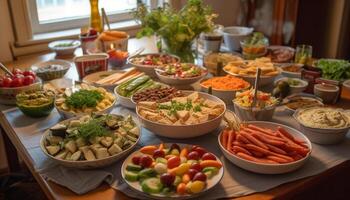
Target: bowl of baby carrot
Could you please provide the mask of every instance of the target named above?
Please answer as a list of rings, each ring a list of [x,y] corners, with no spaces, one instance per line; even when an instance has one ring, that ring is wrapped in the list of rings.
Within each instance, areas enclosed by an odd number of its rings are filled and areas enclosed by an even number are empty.
[[[263,174],[281,174],[290,172],[296,170],[305,164],[310,157],[312,148],[311,143],[302,133],[295,129],[281,124],[271,122],[259,121],[251,121],[246,123],[242,123],[234,129],[235,128],[225,128],[220,134],[218,138],[219,145],[225,157],[239,167],[252,172]]]
[[[221,99],[228,105],[233,104],[232,99],[236,98],[235,97],[236,92],[239,92],[250,88],[251,84],[246,81],[240,78],[229,75],[225,75],[227,76],[214,77],[205,79],[200,82],[202,92],[207,92],[211,87],[211,93],[215,96],[219,97]]]

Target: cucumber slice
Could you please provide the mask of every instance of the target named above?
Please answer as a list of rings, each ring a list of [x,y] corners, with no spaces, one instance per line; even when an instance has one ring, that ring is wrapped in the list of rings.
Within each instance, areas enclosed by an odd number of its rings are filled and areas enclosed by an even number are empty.
[[[160,163],[167,164],[167,160],[165,158],[159,157],[157,158],[156,158],[155,162],[158,163]]]
[[[173,185],[175,186],[179,185],[182,181],[182,178],[179,176],[175,176],[175,181],[174,179]]]
[[[147,193],[160,193],[162,191],[163,187],[163,185],[161,183],[159,178],[148,178],[143,181],[142,180],[141,186],[143,191]]]
[[[219,170],[218,168],[214,167],[206,167],[203,169],[202,170],[203,173],[210,171],[214,174],[217,174]]]
[[[168,195],[169,195],[169,194],[171,191],[172,190],[168,187],[164,187],[161,192],[163,193],[161,194]]]
[[[141,166],[130,163],[130,164],[127,165],[126,170],[131,171],[139,171],[143,168]]]
[[[157,175],[156,171],[152,168],[146,168],[144,169],[140,171],[139,171],[138,175],[140,179],[143,179],[151,177],[155,177]]]
[[[125,173],[125,179],[128,181],[132,182],[137,181],[139,176],[138,176],[137,172],[127,171]]]

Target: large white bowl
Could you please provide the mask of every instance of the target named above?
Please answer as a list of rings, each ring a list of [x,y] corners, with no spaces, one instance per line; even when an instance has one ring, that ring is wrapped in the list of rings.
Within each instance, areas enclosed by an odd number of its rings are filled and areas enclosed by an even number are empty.
[[[245,39],[253,32],[254,28],[244,27],[236,26],[232,26],[230,27],[225,27],[222,31],[223,36],[225,44],[230,51],[239,51],[240,47],[240,41],[242,41]]]
[[[135,109],[136,105],[133,101],[132,103],[131,97],[125,97],[121,95],[117,92],[119,87],[118,85],[116,88],[115,86],[114,92],[118,99],[119,104],[127,108],[134,109]]]
[[[212,95],[216,96],[217,97],[224,101],[226,105],[232,105],[233,103],[232,101],[235,97],[237,92],[241,92],[245,90],[250,88],[250,84],[248,87],[242,89],[234,90],[221,90],[212,88]],[[203,92],[207,92],[208,91],[208,87],[202,86],[204,85],[200,84],[202,93]],[[201,83],[206,80],[208,79],[205,79],[201,81]]]
[[[141,136],[141,131],[140,127],[136,125],[139,129],[139,136],[136,142],[131,146],[127,149],[122,152],[106,158],[93,160],[94,161],[83,160],[85,161],[74,161],[58,159],[48,153],[45,147],[46,137],[50,132],[49,133],[50,130],[48,129],[44,132],[42,136],[40,141],[40,145],[41,149],[47,157],[51,159],[55,162],[66,167],[82,169],[90,169],[104,167],[116,162],[125,156],[130,154],[130,153],[136,146],[140,140]],[[59,123],[63,123],[80,117],[75,117],[77,118],[68,119],[61,122]]]
[[[60,40],[58,41],[54,41],[48,44],[49,49],[53,51],[55,51],[58,56],[69,55],[73,55],[75,51],[81,44],[82,43],[78,40]],[[72,45],[73,46],[61,47],[55,46],[64,43],[71,43]]]
[[[294,86],[296,85],[289,85],[290,87],[290,94],[296,94],[301,93],[307,88],[308,84],[308,82],[299,78],[294,78],[282,77],[284,78],[277,79],[274,83],[274,85],[277,85],[279,81],[286,81],[286,83],[289,79],[294,80],[299,82],[301,84]]]
[[[246,121],[270,121],[272,118],[274,114],[277,104],[266,107],[262,109],[256,109],[258,108],[251,109],[251,107],[244,107],[234,102],[233,101],[234,107],[234,109],[236,114],[241,120]]]
[[[128,63],[140,71],[143,72],[151,77],[155,77],[157,76],[155,71],[154,69],[160,66],[154,65],[154,66],[138,64],[132,62],[132,59],[136,57],[139,57],[149,55],[164,55],[161,53],[149,53],[151,54],[146,54],[138,55],[130,57],[128,57],[127,62]],[[180,62],[180,58],[178,56],[167,54],[175,58],[179,62]]]
[[[325,104],[321,103],[323,102],[322,99],[321,99],[314,95],[305,93],[298,93],[300,94],[295,94],[288,96],[287,97],[283,99],[282,103],[284,106],[285,110],[292,114],[297,110],[292,109],[285,105],[289,101],[293,99],[294,98],[298,98],[314,100],[318,102],[319,104],[319,106],[323,106]]]
[[[207,76],[208,72],[207,70],[203,68],[198,66],[202,71],[203,73],[199,76],[187,78],[172,77],[170,76],[162,75],[161,72],[160,72],[156,70],[155,72],[160,81],[166,84],[171,85],[189,85],[193,84],[202,79],[206,76]]]
[[[303,109],[298,109],[293,115],[294,119],[298,122],[300,130],[309,138],[311,142],[319,144],[325,144],[325,145],[338,143],[344,140],[346,136],[347,133],[349,132],[350,126],[343,128],[314,128],[305,126],[303,123],[298,120],[298,117],[299,113],[305,109],[309,108],[305,108]]]
[[[234,164],[243,169],[257,173],[266,174],[281,174],[290,172],[296,170],[306,163],[310,156],[311,155],[312,147],[311,143],[308,138],[304,136],[301,132],[295,129],[285,125],[271,122],[259,121],[252,121],[248,124],[253,124],[259,126],[265,127],[271,129],[276,129],[277,125],[283,128],[296,138],[301,139],[305,141],[310,150],[308,154],[303,158],[299,160],[290,163],[280,164],[266,164],[258,163],[243,159],[229,152],[224,148],[220,142],[221,135],[222,133],[219,134],[218,140],[219,146],[225,157],[229,160]]]
[[[138,108],[136,105],[136,112],[140,121],[144,127],[152,132],[157,135],[172,138],[182,139],[195,137],[203,135],[208,133],[214,130],[220,126],[223,117],[226,110],[226,106],[224,102],[219,98],[215,96],[206,93],[200,92],[198,93],[202,98],[211,100],[217,102],[221,103],[224,107],[224,111],[220,115],[213,119],[206,122],[192,125],[168,125],[152,121],[144,118],[138,112]],[[195,91],[181,91],[187,96]]]
[[[277,69],[279,72],[277,75],[273,76],[260,76],[259,87],[261,87],[273,84],[274,81],[276,77],[280,74],[280,69],[277,68]],[[257,76],[245,75],[241,75],[233,73],[227,70],[223,69],[226,73],[231,75],[242,79],[248,82],[252,85],[254,85],[256,77]]]
[[[280,66],[282,75],[286,77],[293,78],[301,78],[301,71],[299,72],[293,72],[285,71],[284,68],[292,65],[295,65],[301,68],[303,67],[303,64],[291,63],[280,63],[276,64],[276,65]]]
[[[139,181],[131,182],[130,182],[125,179],[125,173],[128,163],[132,163],[132,158],[135,156],[139,156],[144,154],[140,153],[142,152],[136,151],[132,153],[125,159],[121,168],[121,174],[124,180],[132,190],[136,192],[145,197],[144,199],[156,199],[163,200],[174,199],[179,200],[195,198],[195,197],[199,198],[200,195],[202,195],[210,190],[220,182],[224,174],[224,167],[221,167],[216,175],[210,179],[207,180],[207,183],[205,188],[203,191],[196,194],[192,194],[182,195],[175,194],[171,196],[169,196],[162,194],[155,194],[151,195],[144,192],[142,190],[141,184],[139,184]],[[194,145],[177,143],[180,147],[181,148],[185,148],[185,147],[189,148]],[[172,145],[172,143],[166,143],[163,145],[168,146],[168,147]],[[215,155],[216,159],[222,163],[220,159]]]

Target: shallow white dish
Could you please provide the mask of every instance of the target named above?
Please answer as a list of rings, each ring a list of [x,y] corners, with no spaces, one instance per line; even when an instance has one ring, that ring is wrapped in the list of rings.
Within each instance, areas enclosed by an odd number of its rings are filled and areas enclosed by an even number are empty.
[[[291,79],[293,81],[297,81],[300,83],[297,85],[293,85],[289,84],[290,88],[290,94],[294,94],[301,93],[307,88],[308,84],[308,82],[303,80],[299,78],[294,78],[282,77],[284,78],[277,79],[274,83],[274,85],[277,85],[279,81],[284,81],[289,82],[287,81]]]
[[[314,100],[318,102],[319,106],[323,106],[324,104],[322,103],[322,99],[321,99],[314,95],[305,93],[298,93],[300,94],[295,94],[288,96],[287,97],[283,99],[282,104],[285,104],[290,100],[294,98],[298,98],[310,100]],[[289,113],[293,113],[297,110],[295,108],[295,110],[291,108],[287,107],[289,106],[284,105],[285,111],[286,109]]]
[[[273,76],[260,76],[259,88],[260,87],[261,87],[269,85],[273,83],[276,77],[280,74],[280,70],[278,68],[279,72],[277,75]],[[226,72],[226,73],[231,75],[242,79],[248,82],[252,85],[254,85],[256,77],[257,76],[252,76],[242,75],[236,74],[224,69],[222,70]]]
[[[308,154],[303,158],[299,160],[290,163],[282,164],[266,164],[258,163],[246,160],[239,157],[229,152],[224,148],[220,142],[222,131],[219,135],[218,140],[219,146],[225,157],[233,163],[239,167],[252,172],[264,174],[281,174],[290,172],[296,170],[301,167],[306,163],[310,156],[312,151],[312,147],[311,143],[308,138],[304,136],[301,132],[295,129],[285,125],[271,122],[259,121],[252,121],[248,123],[260,126],[275,130],[278,125],[283,128],[296,138],[301,139],[305,141],[310,150]]]
[[[306,126],[301,122],[298,120],[298,116],[300,112],[309,108],[305,108],[303,109],[298,109],[293,115],[294,119],[298,122],[300,129],[310,140],[311,142],[319,144],[327,144],[325,145],[331,144],[335,144],[340,142],[344,140],[346,136],[346,135],[349,131],[350,126],[343,128],[315,128]],[[344,112],[344,110],[340,109],[338,110],[340,110]]]
[[[125,175],[126,167],[128,163],[132,163],[132,157],[136,156],[137,155],[142,155],[142,153],[138,151],[136,151],[132,153],[125,159],[121,168],[121,174],[124,180],[132,190],[144,196],[145,198],[150,199],[159,199],[163,200],[168,199],[174,199],[178,200],[194,198],[197,197],[198,199],[200,195],[202,195],[211,189],[218,184],[221,180],[224,174],[224,166],[220,168],[220,169],[216,175],[211,179],[207,180],[207,184],[205,189],[201,192],[196,194],[186,195],[178,195],[176,194],[171,196],[167,196],[160,194],[155,194],[151,195],[146,193],[142,191],[141,184],[140,186],[139,181],[131,182],[130,182],[125,179]],[[179,145],[181,149],[187,146],[192,146],[194,145],[187,144],[175,143]],[[166,143],[163,145],[167,146],[171,146],[172,143]],[[220,159],[215,155],[216,159],[222,163]]]
[[[286,77],[293,78],[301,78],[301,70],[298,72],[293,72],[285,71],[283,68],[293,65],[295,65],[301,68],[302,68],[303,64],[289,63],[279,63],[276,65],[280,66],[282,75]]]
[[[204,70],[203,68],[198,66],[203,72],[200,76],[188,78],[177,78],[169,76],[163,75],[156,69],[155,72],[160,81],[166,84],[171,85],[189,85],[193,84],[202,79],[206,76],[207,76],[208,72],[205,68]]]
[[[136,112],[140,121],[146,129],[148,129],[155,134],[161,136],[171,138],[175,138],[182,139],[195,137],[199,136],[204,135],[214,130],[220,126],[223,117],[226,110],[226,106],[224,102],[219,98],[215,96],[206,93],[200,92],[198,93],[202,98],[211,100],[217,102],[221,103],[224,107],[224,111],[220,115],[213,119],[206,122],[192,125],[168,125],[156,122],[146,119],[139,115],[137,105],[136,108]],[[182,91],[186,97],[187,96],[195,91]]]
[[[56,54],[60,56],[63,55],[73,55],[75,50],[81,45],[81,42],[78,40],[57,40],[59,41],[54,41],[48,44],[49,49],[56,52]],[[61,47],[56,45],[65,44],[67,43],[72,44],[71,46],[63,46]]]
[[[58,159],[48,153],[45,147],[46,136],[48,135],[50,130],[48,129],[44,132],[42,136],[40,141],[40,145],[41,149],[46,156],[51,159],[55,162],[66,167],[82,169],[90,169],[104,167],[109,165],[119,160],[130,153],[136,146],[140,140],[141,136],[141,131],[140,126],[136,125],[139,130],[139,136],[136,142],[131,146],[127,149],[120,153],[106,158],[93,160],[94,161],[81,160],[83,161],[73,161]],[[80,117],[77,117],[69,119],[59,122],[62,123],[73,120],[78,118]]]

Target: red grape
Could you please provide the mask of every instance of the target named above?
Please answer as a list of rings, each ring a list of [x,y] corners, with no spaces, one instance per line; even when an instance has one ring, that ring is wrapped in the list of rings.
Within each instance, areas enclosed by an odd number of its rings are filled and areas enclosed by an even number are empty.
[[[159,157],[163,157],[161,158],[165,157],[165,152],[162,150],[158,149],[156,150],[155,150],[153,154],[153,158],[155,159]]]
[[[191,152],[187,155],[187,158],[190,160],[199,160],[200,156],[198,152],[197,151],[193,151]]]
[[[196,146],[198,147],[196,147],[192,150],[198,152],[199,156],[199,157],[203,157],[201,156],[207,152],[204,148],[200,147]]]
[[[193,163],[190,167],[190,169],[194,169],[198,171],[198,172],[202,171],[202,168],[199,163]]]
[[[181,160],[180,157],[176,156],[172,156],[174,157],[169,158],[167,163],[167,167],[170,169],[174,168],[180,165],[181,164]]]
[[[132,158],[132,163],[136,165],[139,165],[140,163],[140,156],[135,156],[133,157]]]
[[[175,179],[175,175],[169,173],[165,173],[161,175],[160,178],[161,183],[167,186],[171,186],[173,183]]]
[[[170,150],[175,149],[177,149],[180,153],[180,149],[179,145],[174,143],[174,144],[171,145]]]
[[[139,163],[143,168],[146,168],[151,166],[153,161],[152,158],[146,155],[142,155],[144,156],[141,156]]]
[[[216,160],[216,157],[211,153],[205,153],[204,155],[203,153],[202,160]]]
[[[201,181],[205,182],[207,178],[205,174],[201,172],[197,172],[199,173],[196,173],[192,180],[193,181]]]
[[[189,174],[191,181],[195,175],[199,172],[197,169],[189,169],[188,174]]]

